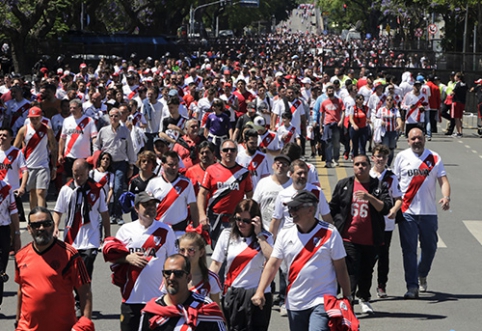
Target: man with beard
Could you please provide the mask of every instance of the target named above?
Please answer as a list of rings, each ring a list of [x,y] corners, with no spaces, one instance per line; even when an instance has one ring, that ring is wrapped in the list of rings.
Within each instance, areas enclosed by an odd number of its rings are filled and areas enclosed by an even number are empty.
[[[200,186],[204,177],[204,174],[207,168],[215,162],[215,158],[214,154],[215,150],[215,146],[211,142],[207,141],[204,141],[198,146],[199,152],[198,151],[200,163],[188,168],[185,174],[186,177],[190,179],[194,187],[196,197],[199,192]]]
[[[64,331],[70,331],[77,321],[74,302],[73,289],[79,294],[81,312],[84,317],[91,318],[92,306],[92,297],[90,280],[85,266],[76,249],[66,243],[54,238],[54,223],[50,211],[43,207],[39,206],[32,209],[28,217],[28,231],[33,236],[33,241],[18,251],[15,257],[15,281],[19,284],[16,323],[17,330],[36,330],[49,329],[55,324],[55,330]]]
[[[340,141],[343,123],[344,123],[344,112],[345,108],[341,99],[337,98],[334,93],[334,87],[329,85],[326,89],[327,100],[326,98],[322,103],[320,109],[321,114],[320,121],[320,133],[322,140],[326,142],[325,155],[326,159],[326,163],[325,167],[330,168],[338,165],[338,161],[340,154]]]
[[[189,291],[188,285],[192,277],[189,259],[179,254],[170,255],[166,260],[162,272],[167,293],[161,297],[155,298],[148,302],[142,311],[142,315],[140,323],[141,328],[138,330],[152,331],[167,331],[181,329],[181,330],[212,331],[222,331],[226,330],[223,314],[218,305],[206,297]]]
[[[253,185],[253,189],[255,189],[258,183],[262,178],[266,177],[270,175],[266,154],[259,151],[257,147],[258,143],[258,134],[254,129],[250,129],[244,132],[244,140],[246,149],[239,152],[236,158],[236,162],[242,166],[248,169],[251,175]]]

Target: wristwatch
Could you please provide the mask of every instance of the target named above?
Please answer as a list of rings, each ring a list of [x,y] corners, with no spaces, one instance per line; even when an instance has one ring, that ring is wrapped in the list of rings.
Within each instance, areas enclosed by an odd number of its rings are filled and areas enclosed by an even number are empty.
[[[446,196],[444,196],[444,199],[447,199],[449,202],[451,200],[450,197]]]

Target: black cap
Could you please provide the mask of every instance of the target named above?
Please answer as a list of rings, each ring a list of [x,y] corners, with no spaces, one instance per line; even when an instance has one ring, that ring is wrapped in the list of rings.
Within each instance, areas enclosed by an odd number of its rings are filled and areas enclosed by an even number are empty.
[[[141,203],[146,203],[151,201],[155,201],[158,203],[161,201],[157,199],[151,195],[146,192],[143,191],[136,195],[135,199],[135,203],[134,203],[136,206]]]
[[[165,143],[165,144],[169,145],[170,142],[165,139],[166,138],[161,137],[157,136],[159,137],[154,138],[153,142],[155,145],[155,143],[160,141],[161,142]]]
[[[314,194],[310,192],[305,190],[301,190],[294,196],[290,202],[286,203],[284,203],[285,206],[290,207],[294,207],[299,206],[306,203],[307,204],[318,204],[319,200],[318,199]]]
[[[289,163],[291,163],[291,160],[289,156],[282,154],[280,154],[274,157],[274,159],[275,161],[279,159],[281,159],[287,161]]]
[[[256,109],[256,102],[249,102],[247,105],[247,109]]]

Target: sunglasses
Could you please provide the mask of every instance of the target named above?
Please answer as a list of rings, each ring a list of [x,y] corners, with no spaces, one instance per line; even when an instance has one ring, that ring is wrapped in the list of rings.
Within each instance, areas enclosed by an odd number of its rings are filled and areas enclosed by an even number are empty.
[[[195,253],[196,251],[196,249],[190,248],[180,248],[179,251],[180,254],[184,254],[186,253],[190,255]]]
[[[51,227],[53,224],[53,220],[41,220],[43,221],[33,222],[29,222],[29,226],[33,229],[39,229],[41,225],[42,226],[45,228]]]
[[[229,152],[234,153],[238,150],[235,148],[224,148],[223,147],[222,152],[226,153]]]
[[[162,270],[162,273],[165,278],[169,278],[173,273],[175,277],[176,278],[181,278],[183,275],[188,274],[186,271],[182,270]]]
[[[243,218],[236,216],[235,218],[234,216],[234,220],[237,222],[242,222],[247,224],[251,224],[252,222],[252,220],[248,218]]]
[[[305,204],[307,203],[299,205],[298,206],[288,207],[288,210],[291,211],[295,211],[295,212],[299,210],[304,207],[310,206],[310,204]]]

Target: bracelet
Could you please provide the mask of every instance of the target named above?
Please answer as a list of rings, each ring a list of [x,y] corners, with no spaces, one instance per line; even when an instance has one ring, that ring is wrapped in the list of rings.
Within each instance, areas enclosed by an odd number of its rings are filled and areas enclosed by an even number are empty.
[[[16,235],[20,235],[20,231],[18,230],[16,231],[14,231],[15,236]]]
[[[443,198],[448,200],[449,202],[451,200],[450,197],[446,196],[443,197]]]

